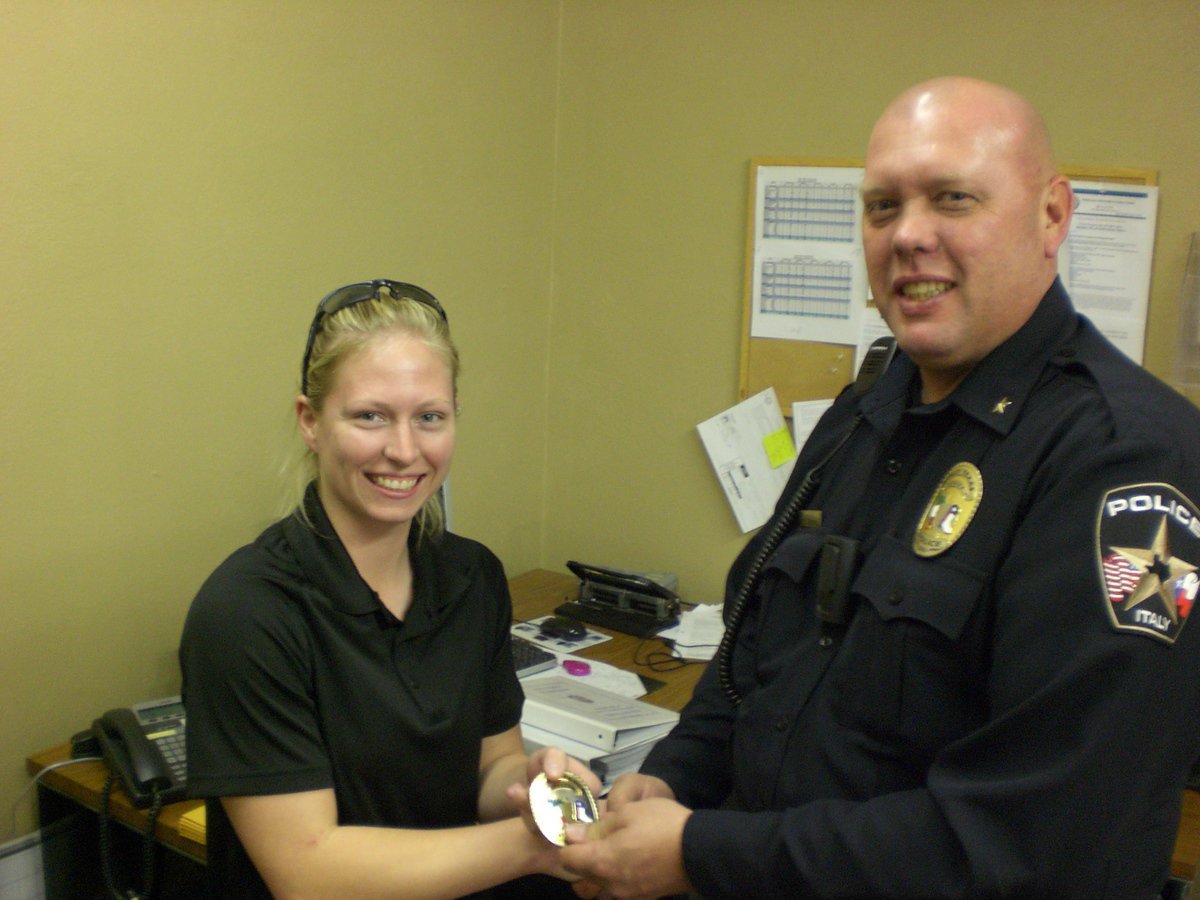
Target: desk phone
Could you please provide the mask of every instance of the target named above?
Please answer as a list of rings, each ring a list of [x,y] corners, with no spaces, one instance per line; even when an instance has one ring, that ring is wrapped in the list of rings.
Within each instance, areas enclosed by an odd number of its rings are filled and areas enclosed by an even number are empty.
[[[103,756],[110,768],[120,779],[134,805],[140,807],[150,806],[156,794],[164,804],[185,798],[186,791],[186,762],[184,746],[186,720],[185,711],[179,695],[136,704],[131,708],[112,709],[94,722],[93,731]]]

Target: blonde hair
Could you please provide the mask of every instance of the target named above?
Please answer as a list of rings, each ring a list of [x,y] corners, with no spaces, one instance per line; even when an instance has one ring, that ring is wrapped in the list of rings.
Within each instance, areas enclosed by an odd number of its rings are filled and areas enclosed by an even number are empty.
[[[314,412],[320,412],[344,361],[384,336],[404,335],[419,339],[444,360],[449,370],[456,409],[460,361],[445,319],[439,311],[423,302],[406,297],[394,297],[378,292],[375,297],[345,307],[325,318],[313,340],[307,368],[302,377],[307,389],[306,395]],[[311,526],[312,522],[304,505],[304,495],[308,485],[318,479],[318,463],[315,453],[302,443],[285,466],[290,475],[282,513],[296,515]],[[422,506],[414,520],[418,541],[440,536],[445,530],[445,514],[440,490]]]

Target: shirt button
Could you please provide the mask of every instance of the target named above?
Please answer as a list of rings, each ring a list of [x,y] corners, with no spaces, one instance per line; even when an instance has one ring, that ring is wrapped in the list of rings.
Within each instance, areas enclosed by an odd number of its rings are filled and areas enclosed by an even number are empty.
[[[894,605],[897,605],[903,601],[904,597],[903,591],[895,590],[888,596],[888,602]]]
[[[776,719],[773,725],[774,730],[781,733],[787,730],[789,723],[787,719],[781,717]]]
[[[818,645],[822,648],[827,648],[833,644],[833,640],[830,636],[826,635],[820,637],[818,641]]]
[[[885,471],[891,475],[897,475],[901,470],[901,465],[899,461],[895,459],[889,459],[885,465]]]

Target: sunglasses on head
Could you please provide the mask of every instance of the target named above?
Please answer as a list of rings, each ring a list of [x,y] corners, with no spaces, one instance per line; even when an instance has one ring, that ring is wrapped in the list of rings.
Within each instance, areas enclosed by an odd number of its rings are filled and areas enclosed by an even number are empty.
[[[383,279],[351,284],[336,289],[320,301],[310,328],[302,362],[301,394],[307,395],[307,372],[314,343],[325,319],[344,309],[375,298],[410,299],[432,308],[448,324],[447,314],[437,299],[429,292],[415,285]]]

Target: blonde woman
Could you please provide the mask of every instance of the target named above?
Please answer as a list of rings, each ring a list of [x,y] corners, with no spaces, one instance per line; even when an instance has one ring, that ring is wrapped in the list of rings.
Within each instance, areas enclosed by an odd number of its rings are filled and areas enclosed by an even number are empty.
[[[208,800],[209,864],[214,894],[233,897],[456,897],[476,894],[526,876],[556,872],[558,851],[519,816],[529,780],[543,770],[556,777],[569,765],[560,750],[525,756],[518,727],[523,696],[512,666],[509,634],[511,603],[501,562],[483,545],[444,531],[439,493],[455,450],[459,361],[442,307],[431,294],[413,285],[376,280],[342,287],[322,300],[310,329],[295,409],[311,476],[294,512],[228,558],[202,586],[186,621],[180,652],[188,720],[189,789]],[[508,888],[510,896],[573,895],[561,880],[535,877]]]

